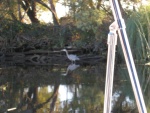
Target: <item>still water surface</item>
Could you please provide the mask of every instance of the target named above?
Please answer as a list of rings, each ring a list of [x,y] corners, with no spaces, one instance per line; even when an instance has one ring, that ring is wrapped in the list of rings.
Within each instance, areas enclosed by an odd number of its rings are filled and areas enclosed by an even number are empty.
[[[106,64],[101,64],[95,65],[88,65],[84,66],[72,64],[68,65],[60,65],[38,66],[15,66],[1,67],[0,70],[0,113],[103,113],[105,81]],[[137,107],[135,101],[131,85],[129,78],[128,72],[125,65],[118,65],[115,67],[114,82],[113,92],[112,109],[112,113],[138,113]],[[142,65],[136,65],[140,82],[144,96],[145,102],[147,107],[148,113],[150,113],[150,67]]]

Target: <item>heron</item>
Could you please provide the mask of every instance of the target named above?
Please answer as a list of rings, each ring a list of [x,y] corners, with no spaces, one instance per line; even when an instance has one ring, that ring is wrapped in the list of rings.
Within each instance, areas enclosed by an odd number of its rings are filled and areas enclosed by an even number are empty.
[[[67,69],[66,73],[62,74],[63,75],[65,76],[69,74],[68,73],[69,71],[73,71],[77,69],[79,66],[80,68],[80,65],[72,64],[70,64],[67,68]]]
[[[64,49],[60,51],[65,51],[68,59],[71,61],[72,61],[73,64],[76,60],[80,60],[78,56],[73,54],[68,54],[68,51],[65,49]]]

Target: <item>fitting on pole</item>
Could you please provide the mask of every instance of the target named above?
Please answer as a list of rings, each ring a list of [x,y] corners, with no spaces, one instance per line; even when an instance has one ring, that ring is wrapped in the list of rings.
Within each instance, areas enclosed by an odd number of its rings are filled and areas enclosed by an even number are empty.
[[[118,30],[118,24],[115,22],[114,22],[109,26],[109,30],[110,30],[108,34],[108,38],[107,43],[109,45],[117,45],[117,35],[116,31]]]

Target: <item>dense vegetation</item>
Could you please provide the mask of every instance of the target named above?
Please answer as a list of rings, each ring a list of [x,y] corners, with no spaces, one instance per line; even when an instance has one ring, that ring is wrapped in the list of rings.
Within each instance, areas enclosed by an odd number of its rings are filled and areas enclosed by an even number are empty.
[[[71,1],[67,0],[49,0],[48,2],[45,0],[10,0],[6,1],[2,0],[0,4],[0,48],[1,52],[5,53],[10,52],[21,52],[40,49],[41,50],[52,50],[60,48],[64,48],[70,45],[72,48],[76,48],[88,50],[90,52],[102,53],[107,47],[107,35],[109,31],[109,26],[114,20],[109,5],[107,5],[108,1],[99,0],[93,1],[95,0],[75,0]],[[127,31],[129,38],[132,49],[135,59],[139,60],[140,59],[144,59],[144,60],[149,58],[149,6],[138,6],[142,1],[127,1],[119,0],[119,4],[121,9],[122,14],[126,22],[127,27]],[[50,11],[53,17],[48,19],[54,21],[51,23],[43,23],[37,15],[46,11]],[[65,17],[61,17],[59,18],[57,13],[60,9],[56,12],[56,6],[58,3],[69,9]],[[118,49],[118,53],[120,57],[122,56],[120,46]]]
[[[2,67],[0,70],[0,112],[8,111],[6,109],[16,106],[16,110],[14,112],[18,111],[19,113],[24,112],[29,112],[37,110],[41,113],[43,108],[50,112],[50,113],[54,111],[55,107],[57,108],[57,101],[61,102],[58,98],[58,91],[61,84],[70,85],[70,90],[74,93],[74,97],[71,104],[64,104],[64,108],[59,109],[65,113],[71,108],[75,111],[76,109],[80,108],[81,110],[86,108],[86,111],[91,112],[102,112],[104,96],[103,94],[104,90],[105,70],[105,64],[100,64],[104,57],[106,61],[107,45],[107,37],[109,30],[109,26],[114,20],[110,7],[107,0],[0,0],[0,64]],[[150,47],[149,49],[150,41],[150,4],[143,5],[141,0],[118,0],[123,17],[126,23],[126,28],[132,51],[135,60],[137,61],[148,62],[150,55]],[[123,64],[121,69],[116,66],[117,73],[115,73],[114,86],[114,93],[117,92],[121,94],[118,100],[113,101],[113,113],[122,112],[126,113],[131,112],[138,112],[134,102],[132,105],[126,101],[126,94],[133,99],[130,82],[129,84],[127,71]],[[140,68],[138,64],[137,69],[139,74],[140,82],[145,96],[148,112],[150,111],[149,90],[149,66]],[[83,64],[83,67],[76,71],[68,71],[68,69],[70,62],[66,62],[67,58],[59,51],[63,48],[66,48],[80,54],[81,61],[77,62],[78,66]],[[47,18],[53,22],[46,23],[40,19],[40,15],[45,12],[51,12],[52,18]],[[62,10],[56,7],[58,3],[69,9],[64,17],[58,17],[58,12]],[[124,59],[120,45],[119,38],[116,52],[119,59]],[[43,96],[43,92],[48,91],[47,85],[53,86],[53,90]],[[78,101],[77,96],[77,89],[80,94],[85,96],[82,98]],[[38,94],[38,87],[45,87],[40,89]],[[26,88],[30,89],[26,92],[23,92]],[[36,98],[32,98],[32,93],[34,96]],[[47,103],[49,107],[45,106]],[[85,99],[86,96],[89,99]],[[19,65],[17,68],[16,64]],[[93,66],[97,65],[97,67]]]

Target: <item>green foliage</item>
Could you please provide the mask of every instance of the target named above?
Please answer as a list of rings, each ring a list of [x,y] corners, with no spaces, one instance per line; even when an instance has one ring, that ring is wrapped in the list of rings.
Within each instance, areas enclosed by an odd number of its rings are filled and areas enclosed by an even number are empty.
[[[150,15],[148,10],[144,10],[146,9],[143,7],[141,7],[139,11],[135,12],[133,12],[126,22],[126,28],[129,41],[130,45],[133,55],[134,59],[138,61],[142,61],[148,59],[150,55],[150,50],[149,46],[150,38],[149,39],[150,33],[149,35],[150,31],[150,23],[149,18],[150,20]],[[119,47],[118,50],[120,52],[122,51]]]
[[[13,19],[17,17],[17,12],[18,14],[17,9],[18,11],[17,7],[18,8],[17,4],[17,0],[13,0],[9,1],[9,0],[6,2],[5,0],[3,3],[3,0],[0,4],[0,15],[1,13],[0,18],[5,19],[3,18],[7,19],[5,18],[9,19],[12,19],[13,17]]]
[[[89,46],[94,43],[94,38],[95,40],[94,35],[95,34],[91,31],[89,31],[85,32],[87,31],[83,31],[79,29],[76,31],[80,34],[80,38],[79,39],[74,41],[73,44],[79,48],[87,48],[88,49],[87,45],[88,46]]]
[[[47,99],[51,97],[52,93],[53,92],[48,92],[48,88],[46,87],[41,87],[38,92],[38,102],[39,102],[43,103],[47,101]],[[48,112],[48,109],[46,108],[49,108],[50,101],[49,103],[45,105],[37,111],[40,113],[42,113],[44,110]]]
[[[75,15],[76,22],[77,28],[79,28],[84,31],[88,31],[92,30],[95,34],[96,33],[98,26],[102,24],[102,20],[104,19],[105,15],[105,13],[103,11],[95,9],[84,9],[86,10],[81,10],[77,13]]]
[[[42,39],[45,41],[43,42],[48,44],[45,49],[53,48],[64,47],[64,46],[68,40],[71,40],[71,36],[77,31],[74,31],[74,27],[72,26],[57,26],[41,24],[25,24],[18,21],[4,20],[0,22],[0,40],[6,40],[4,41],[6,42],[1,45],[0,43],[0,49],[4,48],[13,47],[13,48],[16,47],[20,46],[24,44],[28,44],[32,46],[35,46],[32,44],[42,44]]]
[[[95,42],[101,42],[101,39],[107,38],[107,31],[110,20],[111,15],[107,15],[110,13],[108,13],[110,9],[107,7],[101,7],[97,8],[97,2],[99,1],[89,0],[74,0],[70,1],[66,0],[63,0],[64,4],[64,5],[68,6],[70,10],[69,12],[73,19],[74,28],[75,29],[70,29],[63,27],[65,28],[58,28],[57,30],[51,26],[36,24],[29,25],[16,21],[10,21],[6,20],[1,21],[0,32],[1,32],[0,36],[5,39],[6,43],[11,45],[12,46],[13,41],[17,41],[14,39],[21,35],[23,35],[30,38],[31,40],[32,38],[39,39],[45,37],[49,39],[52,47],[64,47],[66,41],[68,45],[73,44],[78,47],[93,48],[95,44]],[[3,1],[0,9],[2,15],[0,15],[0,19],[2,17],[6,19],[6,18],[12,20],[12,15],[10,14],[14,14],[18,19],[17,13],[18,9],[17,8],[18,4],[17,1],[12,0],[9,4]],[[147,30],[145,29],[146,23],[142,23],[145,21],[133,21],[133,15],[132,14],[131,18],[132,21],[128,21],[130,26],[129,31],[130,32],[132,31],[131,35],[135,37],[134,35],[139,35],[135,33],[137,32],[141,32],[141,29],[145,34],[146,32],[145,37],[148,37],[148,28]],[[147,46],[144,45],[145,41],[143,40],[148,40],[148,38],[139,38],[139,40],[142,40],[143,44],[138,44],[141,41],[135,41],[139,42],[137,43],[136,43],[141,50],[136,50],[135,53],[139,53],[141,55],[136,55],[136,57],[140,56],[140,58],[145,57],[146,57],[147,53],[147,51],[143,51],[145,47],[147,50]],[[45,10],[47,10],[40,3],[40,6],[37,2],[36,10],[37,8],[36,12],[37,14],[40,9],[41,12]],[[80,35],[74,40],[73,40],[72,36],[78,34]],[[132,27],[138,27],[137,31],[133,31]],[[46,4],[48,4],[49,3],[45,0],[42,1]],[[24,19],[28,18],[27,17],[25,13]],[[142,33],[138,34],[143,37]],[[24,13],[22,9],[21,7],[21,12]],[[142,25],[137,24],[138,22]],[[100,5],[105,5],[101,3]],[[145,16],[141,16],[139,17],[143,17]],[[69,35],[66,33],[70,33]],[[134,46],[133,48],[135,48],[135,44]],[[140,27],[143,26],[145,27]]]
[[[78,30],[77,31],[79,35],[80,33],[80,37],[79,39],[74,41],[73,44],[74,45],[79,48],[86,48],[88,51],[90,48],[94,48],[95,42],[99,41],[100,43],[102,38],[104,35],[104,37],[108,35],[105,33],[106,32],[101,30],[105,28],[101,26],[104,25],[104,21],[106,20],[107,21],[106,15],[106,11],[103,10],[103,8],[98,8],[97,5],[97,1],[89,0],[75,0],[71,1],[67,1],[66,4],[68,4],[69,8],[70,8],[69,13],[71,15]]]
[[[5,21],[1,21],[1,26],[0,27],[1,31],[1,35],[0,36],[6,39],[12,39],[10,38],[14,39],[18,33],[19,34],[20,34],[24,32],[28,32],[32,30],[33,30],[31,26],[31,25],[24,24],[18,21],[4,20]]]

